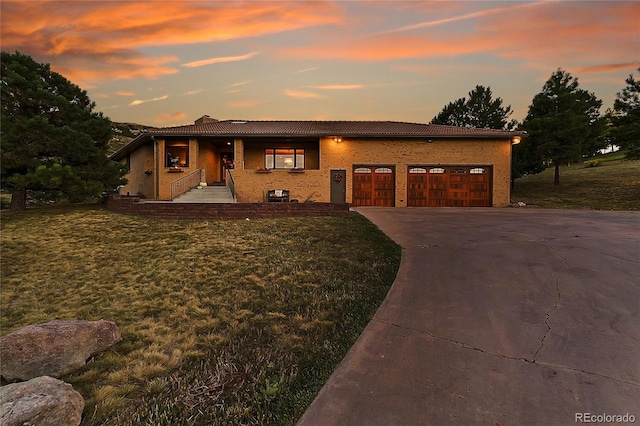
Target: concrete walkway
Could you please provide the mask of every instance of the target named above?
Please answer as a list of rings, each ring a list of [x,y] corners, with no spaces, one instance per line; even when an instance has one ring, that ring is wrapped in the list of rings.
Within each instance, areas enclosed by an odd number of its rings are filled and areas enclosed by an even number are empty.
[[[509,209],[357,208],[363,214],[403,247],[403,261],[392,288],[376,315],[297,424],[301,425],[570,425],[602,415],[631,415],[640,424],[640,212],[615,212]]]
[[[233,203],[235,202],[228,187],[220,185],[213,185],[204,187],[200,189],[195,188],[177,197],[172,201],[175,203]]]

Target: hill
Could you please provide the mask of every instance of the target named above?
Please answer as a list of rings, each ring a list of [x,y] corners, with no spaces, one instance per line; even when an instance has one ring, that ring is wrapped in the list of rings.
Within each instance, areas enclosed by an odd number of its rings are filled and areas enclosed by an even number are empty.
[[[143,132],[150,129],[154,129],[154,127],[133,123],[126,123],[112,122],[113,135],[108,146],[108,153],[109,155],[115,152]]]
[[[585,209],[606,210],[640,210],[640,161],[623,160],[624,153],[617,152],[592,158],[598,162],[596,167],[588,167],[584,164],[576,164],[561,167],[560,174],[560,186],[553,186],[553,168],[548,169],[537,175],[532,175],[517,179],[512,194],[512,203],[523,202],[529,206],[543,208]]]

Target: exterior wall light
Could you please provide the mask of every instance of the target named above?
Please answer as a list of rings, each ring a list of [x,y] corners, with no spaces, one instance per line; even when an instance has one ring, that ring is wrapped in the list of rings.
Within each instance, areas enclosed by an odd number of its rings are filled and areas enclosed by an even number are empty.
[[[516,145],[520,143],[521,141],[521,137],[519,136],[514,136],[512,139],[512,145]]]
[[[342,141],[342,137],[336,136],[334,136],[333,139],[335,142],[340,142]]]

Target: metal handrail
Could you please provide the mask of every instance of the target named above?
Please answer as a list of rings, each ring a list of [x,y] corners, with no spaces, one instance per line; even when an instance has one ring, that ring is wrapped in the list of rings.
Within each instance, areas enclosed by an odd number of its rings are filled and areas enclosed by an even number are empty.
[[[204,181],[205,177],[205,170],[201,168],[190,173],[171,183],[170,190],[170,199],[172,200],[182,194],[197,186],[199,183]]]
[[[227,169],[226,172],[227,172],[226,179],[227,186],[230,191],[231,195],[234,200],[236,199],[235,192],[235,185],[234,180],[231,173],[231,169]]]

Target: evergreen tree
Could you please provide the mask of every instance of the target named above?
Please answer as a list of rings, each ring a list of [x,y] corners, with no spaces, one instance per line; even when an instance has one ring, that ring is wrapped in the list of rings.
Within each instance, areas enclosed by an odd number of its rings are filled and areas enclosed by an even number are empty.
[[[106,153],[107,146],[111,133],[111,122],[100,113],[94,112],[95,105],[84,91],[56,72],[51,71],[49,64],[39,64],[29,56],[17,52],[13,55],[2,51],[0,60],[1,78],[1,121],[2,125],[0,143],[2,187],[12,191],[11,209],[20,210],[26,207],[27,190],[45,191],[54,194],[62,194],[72,202],[84,201],[114,189],[124,182],[124,166],[108,159]]]
[[[446,105],[438,115],[432,119],[431,124],[437,124],[461,127],[468,127],[466,102],[466,98],[461,98]]]
[[[612,139],[612,143],[627,151],[624,158],[633,159],[640,159],[640,79],[636,80],[632,74],[626,80],[627,85],[621,92],[617,93],[614,103],[614,109],[611,115],[611,121],[612,127],[609,134]],[[640,68],[637,69],[640,73]]]
[[[579,88],[578,80],[565,71],[558,69],[543,86],[542,92],[536,95],[533,100],[523,124],[524,129],[529,133],[526,139],[530,152],[535,152],[540,160],[551,160],[555,166],[554,185],[559,185],[560,181],[559,166],[567,163],[580,161],[586,145],[591,149],[593,141],[600,140],[603,132],[603,121],[598,113],[602,103],[594,94]]]
[[[491,88],[478,85],[473,90],[468,93],[469,99],[461,98],[446,105],[440,113],[432,119],[431,124],[441,124],[462,127],[489,128],[494,129],[510,130],[514,129],[517,124],[517,120],[509,120],[509,116],[513,113],[511,106],[503,107],[503,100],[500,98],[493,99]]]

